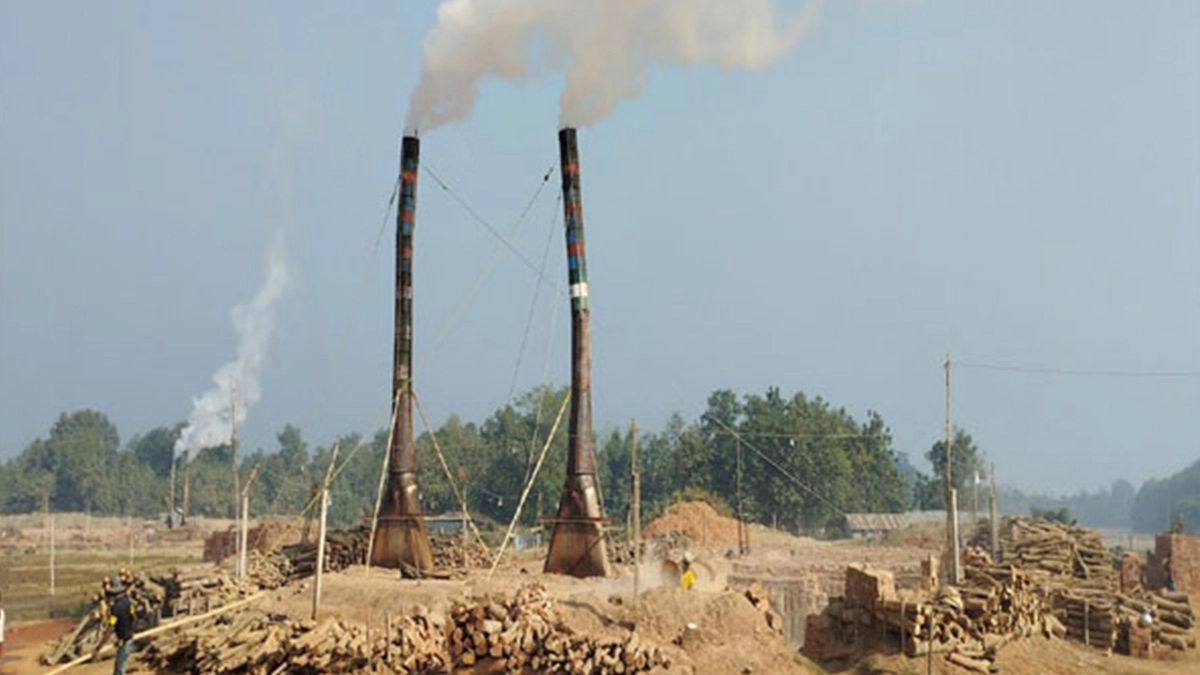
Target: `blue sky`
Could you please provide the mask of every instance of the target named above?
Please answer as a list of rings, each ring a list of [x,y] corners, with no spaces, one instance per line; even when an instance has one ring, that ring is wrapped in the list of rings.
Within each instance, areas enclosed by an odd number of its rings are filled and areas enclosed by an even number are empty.
[[[768,385],[822,396],[858,416],[877,409],[891,426],[899,450],[918,456],[942,433],[944,360],[1078,370],[1200,371],[1200,6],[1193,2],[827,2],[812,35],[765,73],[655,67],[644,94],[580,135],[594,335],[595,416],[598,426],[660,427],[673,410],[694,418],[713,388],[762,393]],[[0,2],[0,458],[14,455],[65,410],[90,407],[109,413],[125,437],[180,420],[236,347],[229,310],[252,296],[263,278],[263,253],[273,227],[284,226],[295,284],[281,305],[260,404],[250,411],[243,440],[269,449],[284,423],[297,423],[313,443],[381,425],[390,390],[393,229],[375,247],[393,182],[407,99],[419,73],[422,38],[437,18],[434,2],[124,4]],[[535,265],[552,235],[546,274],[557,286],[538,295],[522,367],[515,369],[536,277],[426,175],[421,176],[416,240],[416,390],[436,423],[452,412],[479,421],[507,400],[516,371],[516,390],[567,379],[566,274],[553,181],[511,239]],[[1001,483],[1065,492],[1168,473],[1200,457],[1200,442],[1187,430],[1200,409],[1200,379],[1028,375],[962,368],[955,371],[953,415],[996,463]],[[555,159],[560,75],[530,84],[486,83],[472,117],[422,136],[422,161],[495,228],[508,233]],[[475,294],[470,291],[496,256],[499,262]]]

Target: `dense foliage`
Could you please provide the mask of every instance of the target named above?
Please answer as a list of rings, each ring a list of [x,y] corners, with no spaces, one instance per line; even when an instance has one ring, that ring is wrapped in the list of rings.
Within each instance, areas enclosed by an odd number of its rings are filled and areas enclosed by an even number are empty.
[[[913,504],[913,484],[900,469],[908,465],[894,453],[890,434],[881,416],[871,411],[863,422],[820,398],[771,390],[741,397],[725,389],[710,395],[705,413],[692,423],[673,415],[662,431],[639,434],[638,445],[644,512],[650,518],[676,498],[699,495],[725,508],[741,509],[749,519],[801,532],[830,526],[842,512],[904,510]],[[163,426],[134,437],[122,447],[116,428],[102,413],[86,410],[62,415],[49,432],[0,467],[0,508],[9,513],[48,509],[146,517],[166,514],[174,444],[181,426]],[[433,434],[422,434],[417,441],[425,511],[430,513],[459,512],[459,503],[445,475],[448,469],[476,515],[503,522],[510,519],[567,395],[566,388],[528,391],[478,424],[451,415]],[[341,526],[361,521],[373,510],[388,435],[384,429],[367,438],[351,433],[312,449],[299,428],[289,425],[279,432],[274,451],[239,452],[238,471],[243,482],[255,466],[260,471],[251,496],[253,514],[300,514],[312,500],[314,491],[330,464],[335,443],[339,447],[338,471],[332,486],[332,520]],[[181,500],[186,473],[190,514],[227,518],[234,512],[233,455],[230,447],[208,448],[177,471],[176,502]],[[599,478],[608,516],[621,524],[629,510],[630,433],[621,429],[604,434],[596,441]],[[553,513],[561,493],[567,441],[565,428],[558,429],[522,513],[526,525]],[[966,434],[956,445],[956,458],[978,458]],[[934,480],[917,476],[918,482],[940,485],[936,464]],[[443,468],[434,442],[446,460]]]

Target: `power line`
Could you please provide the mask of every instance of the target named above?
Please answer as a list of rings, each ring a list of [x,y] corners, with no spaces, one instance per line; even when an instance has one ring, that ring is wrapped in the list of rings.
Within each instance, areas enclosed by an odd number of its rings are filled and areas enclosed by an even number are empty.
[[[1034,375],[1092,377],[1162,379],[1200,379],[1200,371],[1141,371],[1044,368],[984,363],[954,362],[955,366],[961,368]]]
[[[838,515],[845,516],[846,512],[841,509],[829,499],[795,476],[782,466],[769,457],[766,453],[744,439],[743,435],[720,420],[708,415],[704,416],[715,422],[737,438],[748,448],[755,452],[765,461],[781,473],[834,511]]]

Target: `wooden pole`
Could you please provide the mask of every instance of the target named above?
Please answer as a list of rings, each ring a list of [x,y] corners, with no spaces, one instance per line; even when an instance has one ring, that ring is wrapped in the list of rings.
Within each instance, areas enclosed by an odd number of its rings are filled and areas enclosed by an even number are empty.
[[[54,513],[50,511],[49,516],[49,590],[52,597],[56,594],[56,549],[55,522]]]
[[[740,555],[747,555],[748,539],[745,532],[744,511],[742,496],[742,461],[741,440],[740,435],[735,435],[736,451],[736,499],[738,550]]]
[[[316,620],[318,615],[322,585],[325,556],[328,508],[329,504],[329,485],[334,467],[336,463],[340,448],[340,441],[336,441],[334,446],[330,463],[323,481],[320,498],[319,528],[316,570],[314,585],[312,619]]]
[[[168,520],[167,525],[169,529],[173,529],[175,525],[175,508],[176,486],[176,474],[178,461],[178,457],[173,456],[170,468],[168,510]]]
[[[973,483],[972,502],[971,506],[972,512],[972,530],[977,529],[978,519],[978,498],[980,478],[978,469],[976,469],[973,475]]]
[[[994,461],[989,468],[990,492],[990,534],[991,554],[994,561],[999,562],[999,533],[998,510],[996,494],[995,471]]]
[[[634,582],[634,589],[633,600],[636,609],[640,592],[640,552],[641,530],[640,507],[640,474],[637,458],[637,437],[638,429],[635,421],[631,421],[630,430],[630,455],[631,487],[630,507],[631,525],[631,536],[633,548]]]
[[[186,525],[189,516],[190,500],[190,457],[186,453],[184,457],[183,478],[182,503],[181,524]]]
[[[314,587],[312,615],[313,620],[317,619],[320,603],[325,555],[328,502],[328,488],[323,488],[321,493],[317,558]]]
[[[945,440],[944,479],[946,518],[946,544],[947,556],[954,548],[956,543],[952,540],[956,517],[951,502],[953,485],[952,472],[952,448],[951,413],[951,364],[950,353],[947,352],[945,364]],[[957,577],[953,580],[957,584]],[[949,568],[954,569],[953,564]]]
[[[239,543],[238,580],[244,580],[247,574],[247,555],[248,533],[248,521],[249,499],[248,493],[243,493],[241,497],[240,514],[240,525],[238,543]]]
[[[130,567],[132,568],[134,561],[135,533],[132,515],[127,517],[127,523],[129,531],[129,551],[128,562]]]
[[[235,520],[238,518],[241,492],[237,458],[238,441],[237,438],[237,385],[236,381],[231,381],[231,415],[230,419],[231,427],[231,448],[234,490],[233,493],[233,515]]]
[[[951,488],[951,500],[950,502],[952,515],[952,544],[951,553],[953,557],[952,568],[952,583],[958,585],[961,581],[961,564],[960,545],[959,526],[957,508],[957,489]]]
[[[261,464],[256,464],[248,477],[247,481],[240,494],[240,505],[241,511],[239,537],[238,580],[244,579],[248,572],[247,558],[248,554],[248,530],[249,508],[249,493],[259,471]]]

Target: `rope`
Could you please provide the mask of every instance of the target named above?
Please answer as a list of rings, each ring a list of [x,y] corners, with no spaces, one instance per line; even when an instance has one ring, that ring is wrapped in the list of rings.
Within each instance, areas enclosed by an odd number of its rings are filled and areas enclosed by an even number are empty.
[[[423,351],[414,368],[414,374],[421,371],[427,359],[437,352],[444,340],[457,325],[477,294],[487,283],[496,269],[501,257],[502,249],[498,247],[480,275],[456,308],[431,345]],[[510,232],[510,238],[517,235],[536,201],[543,191],[554,171],[552,164],[523,210],[514,222]],[[459,197],[426,166],[426,170],[441,187],[446,191],[477,220],[482,223],[510,249],[520,257],[520,253],[489,224]]]
[[[525,326],[513,374],[507,399],[511,401],[514,395],[519,373],[531,328],[541,288],[541,284],[535,284],[527,315]],[[547,236],[540,267],[539,274],[544,275],[559,213],[558,209],[562,197],[560,192],[556,201]]]
[[[531,475],[524,488],[513,517],[506,532],[505,536],[495,557],[487,576],[487,581],[491,579],[501,559],[521,514],[523,506],[530,492],[546,456],[548,450],[555,436],[570,399],[569,393],[564,399],[552,428],[541,451],[538,461]]]
[[[467,497],[463,495],[450,472],[450,465],[446,464],[446,459],[442,451],[442,444],[438,443],[438,437],[434,432],[429,420],[425,417],[425,407],[421,405],[421,401],[414,393],[413,398],[416,403],[416,411],[421,417],[421,423],[425,425],[425,431],[433,442],[433,449],[438,451],[438,459],[442,464],[442,468],[450,485],[450,489],[454,491],[454,496],[462,508],[462,514],[475,537],[487,553],[487,557],[492,557],[492,551],[488,548],[483,536],[479,532],[479,527],[475,527],[475,519],[470,516],[470,511],[467,507]],[[464,564],[467,559],[467,550],[462,551]]]
[[[366,569],[370,568],[373,551],[373,546],[377,528],[377,523],[387,471],[390,463],[390,450],[394,434],[399,404],[399,392],[397,392],[393,400],[391,422],[389,426],[389,431],[385,447],[379,482],[378,482],[376,499],[372,515],[366,562]]]

